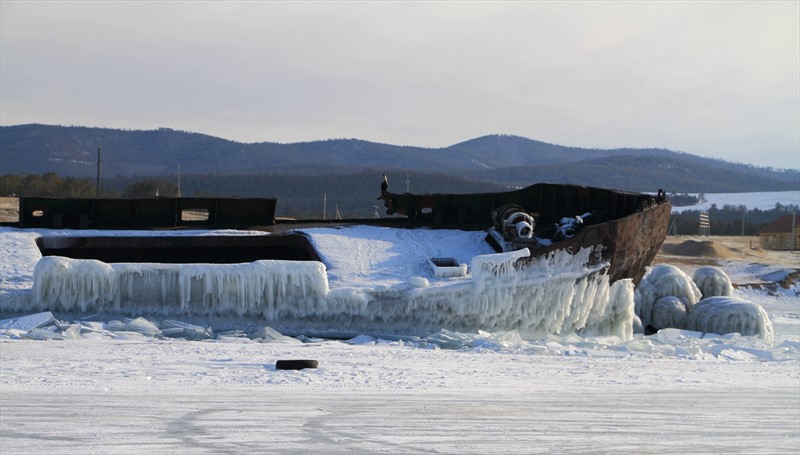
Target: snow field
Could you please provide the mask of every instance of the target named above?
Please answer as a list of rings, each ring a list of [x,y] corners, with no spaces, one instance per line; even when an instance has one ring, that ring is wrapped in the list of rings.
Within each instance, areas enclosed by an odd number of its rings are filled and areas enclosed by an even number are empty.
[[[550,355],[529,352],[529,348],[494,351],[478,347],[465,350],[422,349],[396,342],[365,341],[355,345],[332,341],[301,344],[168,341],[92,341],[32,342],[9,340],[0,343],[3,359],[2,389],[7,392],[0,401],[0,425],[3,448],[11,453],[79,450],[83,453],[139,453],[143,448],[160,453],[309,453],[528,453],[795,453],[800,412],[797,371],[779,362],[694,360],[676,358],[598,357],[562,353]],[[274,362],[289,358],[318,358],[318,369],[297,371],[275,371]]]

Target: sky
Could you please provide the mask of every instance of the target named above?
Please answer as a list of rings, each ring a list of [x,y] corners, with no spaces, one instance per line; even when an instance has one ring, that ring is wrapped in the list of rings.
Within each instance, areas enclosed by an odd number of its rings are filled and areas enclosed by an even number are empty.
[[[171,128],[202,133],[242,142],[297,142],[338,138],[354,138],[397,145],[443,147],[488,134],[510,134],[562,145],[592,148],[655,147],[761,166],[800,169],[800,1],[595,2],[497,1],[487,2],[201,1],[149,2],[0,1],[0,125],[35,123],[135,129]]]

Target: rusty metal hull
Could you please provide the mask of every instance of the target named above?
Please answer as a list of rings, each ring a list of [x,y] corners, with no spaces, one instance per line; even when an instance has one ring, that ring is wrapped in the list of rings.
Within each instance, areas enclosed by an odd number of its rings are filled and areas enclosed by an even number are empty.
[[[224,264],[250,262],[264,259],[302,261],[321,261],[318,254],[305,235],[288,233],[277,235],[225,235],[203,236],[98,236],[42,237],[35,240],[43,256],[55,255],[69,257],[75,259],[94,259],[109,263],[129,262],[136,263],[201,263]]]
[[[574,185],[542,183],[510,192],[474,194],[435,194],[425,195],[381,193],[388,214],[400,214],[408,217],[409,222],[434,227],[459,227],[492,226],[492,212],[505,204],[516,204],[538,215],[536,237],[551,238],[555,223],[565,217],[571,217],[592,211],[597,217],[593,224],[583,227],[572,238],[555,242],[545,246],[539,244],[536,240],[511,242],[515,248],[527,247],[531,252],[530,260],[557,250],[566,250],[574,253],[583,248],[598,247],[599,256],[593,258],[593,262],[607,262],[611,265],[607,271],[611,282],[630,277],[637,285],[666,238],[671,210],[671,205],[660,191],[658,196],[617,190]]]
[[[567,250],[575,253],[581,248],[601,246],[600,257],[594,258],[594,262],[607,261],[610,265],[607,272],[611,282],[630,277],[637,285],[645,272],[645,268],[651,264],[666,238],[671,210],[671,203],[665,202],[621,218],[589,226],[578,232],[574,237],[542,247],[530,247],[531,258],[540,256],[556,250]]]
[[[62,198],[24,197],[19,199],[19,227],[32,227],[62,229],[142,229],[165,228],[212,228],[254,226],[269,226],[275,224],[276,199],[272,198]]]

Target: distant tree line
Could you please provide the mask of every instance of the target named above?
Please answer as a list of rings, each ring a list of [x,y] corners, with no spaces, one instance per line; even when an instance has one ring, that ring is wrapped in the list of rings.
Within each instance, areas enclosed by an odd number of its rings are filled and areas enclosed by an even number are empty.
[[[62,197],[69,198],[94,197],[96,193],[96,185],[91,180],[69,177],[63,178],[54,173],[46,173],[44,174],[30,174],[20,175],[8,174],[0,176],[0,190],[3,196],[50,197]]]
[[[141,198],[154,197],[174,197],[178,196],[178,187],[176,182],[166,180],[162,178],[146,178],[144,179],[135,181],[127,185],[121,193],[121,197]]]
[[[86,198],[96,197],[97,193],[96,179],[65,177],[61,177],[54,173],[46,173],[44,174],[26,174],[22,175],[8,174],[0,176],[0,195],[5,196],[28,197]],[[173,197],[177,195],[177,185],[173,182],[159,178],[144,178],[131,182],[120,191],[116,189],[120,185],[110,185],[115,180],[101,179],[101,197]],[[108,186],[116,188],[109,191]]]
[[[791,214],[798,210],[798,206],[793,204],[785,205],[776,202],[775,207],[769,210],[753,209],[748,209],[743,205],[725,205],[720,209],[715,203],[707,210],[709,217],[711,235],[724,235],[729,236],[738,235],[755,236],[763,227],[784,215]],[[699,233],[699,224],[700,210],[689,210],[682,212],[673,212],[671,222],[674,227],[673,234],[686,235],[695,235]]]

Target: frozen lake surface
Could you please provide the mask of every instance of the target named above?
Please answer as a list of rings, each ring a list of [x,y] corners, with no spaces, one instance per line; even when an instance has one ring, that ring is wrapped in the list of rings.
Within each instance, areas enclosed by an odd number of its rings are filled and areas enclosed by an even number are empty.
[[[145,450],[155,453],[493,453],[728,453],[757,454],[796,453],[800,442],[800,398],[797,360],[767,362],[733,349],[730,356],[693,359],[666,355],[636,356],[621,351],[599,355],[581,348],[436,350],[403,346],[395,342],[352,345],[336,341],[305,344],[274,344],[171,341],[117,342],[70,341],[66,342],[3,341],[0,409],[3,453],[140,453]],[[319,360],[319,369],[296,371],[275,370],[276,359],[311,358]]]

